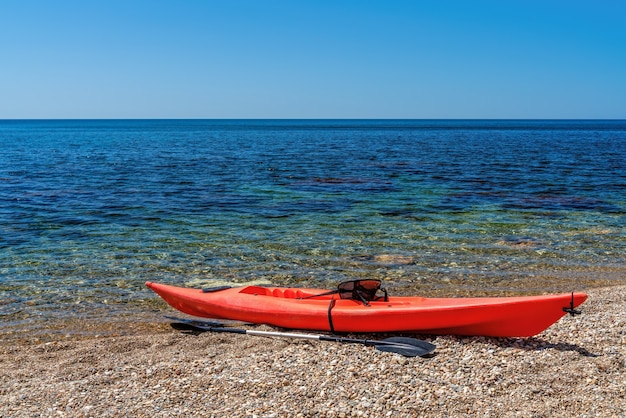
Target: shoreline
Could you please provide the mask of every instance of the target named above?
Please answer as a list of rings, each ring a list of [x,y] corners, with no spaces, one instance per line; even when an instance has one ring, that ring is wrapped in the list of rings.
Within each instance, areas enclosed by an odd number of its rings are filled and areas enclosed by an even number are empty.
[[[432,358],[408,358],[358,345],[210,333],[191,335],[175,331],[165,322],[142,323],[130,329],[135,335],[68,338],[40,342],[5,339],[0,345],[0,415],[10,417],[39,416],[255,416],[259,417],[302,416],[495,416],[626,416],[626,285],[588,289],[589,298],[581,307],[583,315],[574,317],[566,316],[538,336],[526,339],[440,336],[415,336],[433,342],[438,346]]]
[[[62,305],[69,311],[65,316],[60,308],[55,308],[45,311],[34,311],[26,313],[21,310],[7,313],[0,312],[0,346],[6,342],[21,344],[37,344],[53,341],[87,339],[97,337],[114,337],[146,332],[167,332],[165,315],[185,315],[175,310],[165,303],[162,298],[152,292],[146,291],[146,295],[141,295],[140,302],[131,307],[123,303],[101,306],[81,305],[79,311],[74,312],[74,306]],[[598,279],[595,286],[560,287],[545,290],[529,289],[521,291],[505,290],[493,288],[466,288],[457,283],[450,283],[444,288],[428,288],[421,280],[417,285],[400,287],[392,291],[395,296],[421,295],[425,297],[500,297],[568,293],[575,291],[589,293],[596,289],[611,288],[626,286],[626,282],[620,276],[620,280]],[[541,277],[542,282],[549,279]]]

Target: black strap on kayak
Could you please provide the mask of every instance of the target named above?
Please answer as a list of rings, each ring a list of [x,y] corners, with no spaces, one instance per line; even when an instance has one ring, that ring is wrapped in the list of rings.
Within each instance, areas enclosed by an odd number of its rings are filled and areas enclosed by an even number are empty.
[[[329,323],[330,331],[332,334],[335,334],[334,326],[332,320],[332,316],[331,312],[333,307],[334,307],[335,303],[334,294],[331,298],[328,309],[328,319]]]
[[[339,290],[333,290],[331,291],[330,291],[318,294],[308,296],[304,297],[300,297],[297,299],[308,299],[317,297],[322,296],[333,295],[339,293]]]

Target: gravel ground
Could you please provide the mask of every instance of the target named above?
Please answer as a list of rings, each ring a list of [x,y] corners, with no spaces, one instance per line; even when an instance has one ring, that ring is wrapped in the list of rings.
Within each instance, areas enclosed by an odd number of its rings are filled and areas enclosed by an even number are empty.
[[[184,334],[160,323],[131,336],[52,341],[38,344],[10,341],[0,343],[0,417],[170,417],[174,416],[209,417],[413,417],[417,416],[544,417],[626,417],[626,286],[589,290],[589,300],[582,305],[583,315],[565,318],[537,337],[526,339],[495,338],[421,337],[437,344],[436,354],[430,358],[408,358],[359,345],[226,334]]]

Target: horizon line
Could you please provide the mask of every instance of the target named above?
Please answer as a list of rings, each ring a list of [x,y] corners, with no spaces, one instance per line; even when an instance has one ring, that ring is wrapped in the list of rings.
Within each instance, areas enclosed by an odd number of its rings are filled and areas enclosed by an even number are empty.
[[[129,117],[99,118],[101,117],[87,118],[77,117],[79,118],[0,118],[0,121],[112,121],[116,120],[139,121],[155,121],[160,120],[183,121],[187,120],[206,121],[239,121],[243,120],[256,121],[364,121],[368,120],[381,121],[626,121],[626,118],[306,118],[250,118],[246,117],[236,118],[230,118],[192,117],[187,118],[167,117],[151,117],[145,118]]]

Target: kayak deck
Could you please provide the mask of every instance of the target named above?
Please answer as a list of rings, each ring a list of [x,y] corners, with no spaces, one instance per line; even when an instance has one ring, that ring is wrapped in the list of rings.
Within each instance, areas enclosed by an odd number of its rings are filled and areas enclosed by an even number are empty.
[[[328,291],[323,289],[293,288],[250,286],[223,289],[214,292],[147,282],[147,286],[162,297],[167,303],[176,309],[193,316],[238,320],[254,323],[261,323],[285,328],[330,331],[329,308],[331,313],[334,332],[408,332],[432,334],[476,335],[502,337],[525,337],[538,334],[567,314],[564,309],[575,308],[586,300],[587,295],[583,293],[513,297],[459,298],[391,297],[387,300],[370,301],[368,307],[358,300],[340,299],[335,295],[319,295]]]

